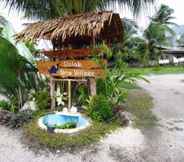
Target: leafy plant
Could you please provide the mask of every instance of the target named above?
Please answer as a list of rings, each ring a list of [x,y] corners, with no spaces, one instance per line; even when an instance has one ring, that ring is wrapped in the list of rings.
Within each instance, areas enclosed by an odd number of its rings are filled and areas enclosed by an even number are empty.
[[[76,86],[76,90],[74,91],[74,95],[73,96],[75,101],[77,105],[81,105],[80,106],[85,104],[88,98],[89,94],[89,92],[87,86],[83,84],[79,84],[81,85]]]
[[[95,121],[103,122],[104,121],[109,121],[111,120],[113,116],[113,112],[111,103],[109,101],[105,96],[101,95],[95,95],[97,96],[93,96],[89,98],[88,103],[86,106],[86,113]]]
[[[76,126],[78,125],[74,122],[69,122],[67,123],[66,123],[62,125],[56,125],[55,124],[54,129],[70,129],[78,127]]]
[[[35,92],[35,94],[33,94],[33,96],[35,100],[36,104],[38,108],[38,110],[47,110],[49,107],[49,100],[50,100],[48,91],[46,90],[41,91]]]
[[[10,110],[11,105],[10,104],[8,101],[3,100],[1,101],[0,102],[0,109],[9,110]]]

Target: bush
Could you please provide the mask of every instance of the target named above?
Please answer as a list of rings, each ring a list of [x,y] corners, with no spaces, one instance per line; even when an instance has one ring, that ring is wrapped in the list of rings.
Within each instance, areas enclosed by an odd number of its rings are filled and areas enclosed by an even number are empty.
[[[35,99],[35,100],[38,110],[45,110],[49,109],[49,95],[48,91],[38,91],[40,92],[36,92],[33,96]]]
[[[86,111],[89,116],[95,121],[101,122],[102,121],[110,121],[112,119],[113,115],[112,105],[111,104],[105,96],[101,95],[95,95],[97,96],[90,97],[89,102],[88,100],[88,105],[86,107]]]
[[[120,127],[120,125],[118,122],[108,123],[95,122],[88,128],[82,131],[71,135],[65,134],[59,133],[61,134],[49,133],[40,129],[37,123],[37,119],[25,125],[23,131],[24,129],[24,136],[28,143],[33,147],[38,147],[38,143],[39,145],[39,149],[41,145],[44,149],[45,147],[56,150],[60,149],[64,149],[68,150],[75,149],[77,150],[81,148],[89,145],[93,143],[97,142],[108,133],[109,133],[116,129]]]
[[[1,101],[0,102],[0,109],[6,110],[10,110],[11,109],[11,105],[10,104],[8,101],[3,100]]]

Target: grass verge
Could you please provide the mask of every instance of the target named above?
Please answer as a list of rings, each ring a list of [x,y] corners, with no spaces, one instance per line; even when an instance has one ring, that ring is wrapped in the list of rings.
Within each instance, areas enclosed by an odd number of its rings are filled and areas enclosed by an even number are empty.
[[[42,148],[45,147],[53,150],[60,149],[69,150],[73,150],[81,148],[97,142],[108,133],[109,133],[115,130],[121,126],[118,122],[106,123],[100,123],[96,122],[92,124],[92,126],[82,131],[77,134],[70,135],[49,133],[40,129],[37,124],[37,119],[26,125],[23,127],[25,137],[27,141],[32,145],[30,146],[34,146],[34,144],[35,143],[37,143],[35,146],[39,146],[37,144]]]
[[[155,125],[157,120],[156,116],[153,114],[152,110],[153,106],[153,102],[152,98],[148,93],[141,89],[135,89],[137,90],[133,90],[129,91],[128,96],[126,102],[126,110],[131,113],[132,113],[135,118],[133,122],[134,126],[139,128],[150,127]]]
[[[138,73],[142,75],[157,74],[173,74],[184,73],[184,66],[160,66],[156,67],[152,67],[138,68],[129,68],[129,71],[134,73]]]

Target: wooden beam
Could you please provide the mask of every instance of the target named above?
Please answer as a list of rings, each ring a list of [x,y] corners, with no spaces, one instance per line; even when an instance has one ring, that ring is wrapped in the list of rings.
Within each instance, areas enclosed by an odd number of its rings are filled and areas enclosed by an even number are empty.
[[[53,58],[53,57],[56,58],[78,58],[89,57],[96,54],[100,52],[100,49],[92,49],[88,48],[85,48],[81,49],[68,49],[64,50],[50,51],[44,51],[40,52],[47,56]]]
[[[97,94],[96,89],[96,82],[95,78],[91,78],[89,79],[90,83],[90,90],[91,96],[95,96]]]
[[[51,77],[50,80],[50,89],[51,103],[51,110],[55,110],[56,105],[55,94],[55,82]]]

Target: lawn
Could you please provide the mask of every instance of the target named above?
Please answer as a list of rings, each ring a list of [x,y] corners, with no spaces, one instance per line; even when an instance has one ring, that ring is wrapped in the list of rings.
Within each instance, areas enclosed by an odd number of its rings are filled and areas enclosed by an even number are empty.
[[[171,74],[184,73],[184,66],[180,66],[182,65],[178,66],[163,66],[153,67],[137,68],[129,68],[129,70],[130,72],[139,73],[143,75],[156,74]]]
[[[140,128],[151,127],[155,125],[157,121],[157,119],[155,115],[154,115],[152,111],[153,107],[153,101],[151,96],[146,92],[142,89],[134,89],[129,91],[127,99],[125,105],[126,103],[126,111],[131,112],[129,113],[133,114],[134,118],[133,122],[133,126]]]

